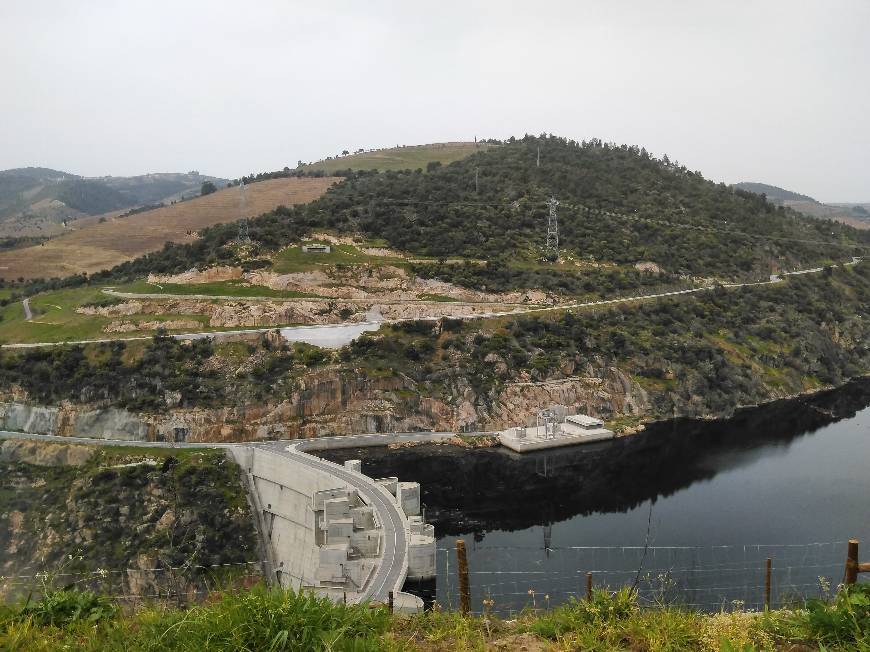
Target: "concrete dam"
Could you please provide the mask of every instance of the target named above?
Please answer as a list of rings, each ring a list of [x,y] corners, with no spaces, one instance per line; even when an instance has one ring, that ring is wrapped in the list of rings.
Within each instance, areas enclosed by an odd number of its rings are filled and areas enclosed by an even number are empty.
[[[434,528],[421,519],[420,484],[391,478],[373,479],[361,473],[359,460],[347,461],[344,466],[309,455],[306,451],[373,446],[412,441],[437,441],[450,438],[453,433],[421,433],[417,434],[367,435],[227,446],[228,452],[242,469],[264,550],[266,573],[270,580],[286,588],[311,590],[337,601],[356,603],[368,600],[386,603],[392,594],[395,611],[415,612],[422,609],[422,600],[401,591],[406,579],[428,579],[436,576]]]

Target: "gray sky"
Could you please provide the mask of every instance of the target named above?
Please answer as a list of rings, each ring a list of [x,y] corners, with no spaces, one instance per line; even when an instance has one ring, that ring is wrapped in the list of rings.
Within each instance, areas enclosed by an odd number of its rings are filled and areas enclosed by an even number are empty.
[[[690,1],[366,2],[222,1],[1,0],[0,15],[0,169],[39,164],[87,175],[197,170],[226,177],[290,166],[348,149],[548,132],[581,140],[592,137],[644,146],[657,155],[665,154],[717,181],[759,180],[812,195],[823,201],[870,201],[870,2],[863,0],[755,2]]]

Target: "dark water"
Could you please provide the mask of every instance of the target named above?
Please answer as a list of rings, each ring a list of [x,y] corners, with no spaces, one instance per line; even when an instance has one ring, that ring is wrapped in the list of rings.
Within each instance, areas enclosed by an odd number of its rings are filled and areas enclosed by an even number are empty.
[[[773,558],[773,602],[778,605],[799,596],[818,595],[829,582],[834,587],[842,579],[846,539],[855,537],[867,541],[865,560],[870,553],[870,381],[859,381],[829,393],[742,411],[728,421],[708,422],[677,420],[652,426],[644,433],[615,441],[520,456],[500,448],[472,450],[432,445],[395,450],[369,449],[330,452],[330,459],[363,459],[363,472],[374,477],[391,476],[421,482],[427,521],[434,523],[439,539],[437,601],[456,605],[455,539],[464,538],[469,549],[473,608],[480,609],[481,600],[489,595],[501,611],[562,602],[585,589],[585,573],[591,571],[596,584],[617,587],[636,583],[644,599],[669,600],[711,610],[738,600],[756,608],[763,601],[764,562]]]

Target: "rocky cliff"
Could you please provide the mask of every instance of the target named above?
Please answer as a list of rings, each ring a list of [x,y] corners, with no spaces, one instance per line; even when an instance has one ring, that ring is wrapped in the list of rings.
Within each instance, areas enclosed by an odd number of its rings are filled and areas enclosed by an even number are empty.
[[[210,583],[258,575],[255,531],[235,464],[217,450],[177,451],[162,449],[96,449],[91,447],[7,440],[0,447],[0,601],[29,593],[48,584],[96,588],[112,595],[138,598],[158,595],[186,600],[195,600]]]
[[[173,409],[163,413],[137,413],[115,408],[97,408],[66,403],[59,406],[42,406],[19,402],[0,403],[0,429],[42,434],[150,441],[218,442],[307,437],[361,433],[424,430],[457,431],[501,429],[533,418],[542,405],[561,404],[584,407],[588,411],[608,418],[643,415],[650,405],[646,391],[615,367],[585,370],[587,375],[542,382],[521,381],[507,384],[484,401],[462,377],[453,382],[447,396],[434,396],[409,377],[398,374],[371,377],[334,367],[305,374],[298,382],[288,398],[220,408]]]

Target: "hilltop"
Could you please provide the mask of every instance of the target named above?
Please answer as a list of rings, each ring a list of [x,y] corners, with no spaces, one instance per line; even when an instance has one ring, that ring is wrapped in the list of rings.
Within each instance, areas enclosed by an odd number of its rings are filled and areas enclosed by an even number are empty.
[[[67,172],[42,167],[27,167],[0,171],[0,237],[49,237],[63,232],[65,224],[84,216],[97,215],[148,205],[171,202],[182,197],[198,195],[203,182],[210,181],[218,186],[226,186],[227,180],[194,172],[182,173],[158,173],[127,177],[105,177],[87,178]]]
[[[388,171],[425,169],[431,163],[436,162],[446,165],[462,159],[475,153],[490,148],[490,144],[483,142],[449,142],[419,145],[398,146],[394,148],[359,150],[353,153],[345,153],[316,162],[300,166],[300,170],[305,173],[320,171],[332,174],[339,171],[350,170],[371,170]]]
[[[413,256],[433,258],[433,264],[418,264],[414,273],[480,289],[543,288],[568,294],[639,286],[642,281],[639,271],[726,280],[762,276],[803,266],[821,265],[864,253],[870,244],[869,236],[837,222],[809,219],[789,209],[774,206],[759,195],[705,180],[701,174],[666,160],[657,160],[640,148],[592,142],[578,143],[562,139],[525,137],[477,152],[446,166],[433,161],[427,171],[348,172],[346,178],[318,200],[281,213],[266,214],[250,223],[254,249],[242,252],[231,246],[236,233],[232,224],[207,230],[195,245],[168,248],[118,270],[123,275],[180,272],[198,265],[218,264],[243,265],[247,258],[271,257],[316,229],[380,242]],[[561,240],[558,260],[545,250],[548,198],[556,197]],[[439,265],[438,259],[473,260],[473,265]]]

